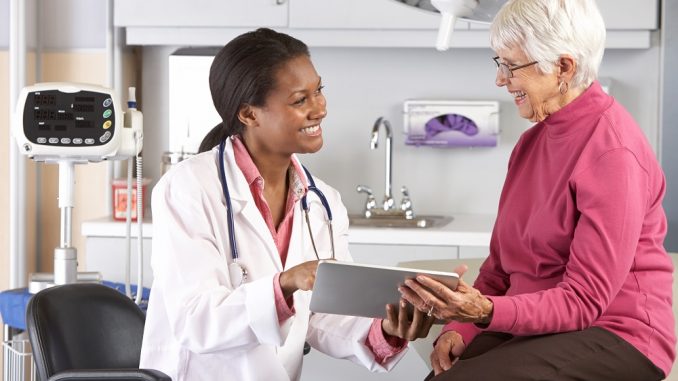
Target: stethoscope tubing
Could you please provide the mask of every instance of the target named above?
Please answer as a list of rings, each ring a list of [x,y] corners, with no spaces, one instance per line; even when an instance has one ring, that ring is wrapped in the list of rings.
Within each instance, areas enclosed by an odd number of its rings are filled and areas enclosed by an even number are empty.
[[[316,194],[321,202],[327,213],[327,218],[330,223],[333,219],[331,209],[327,200],[324,194],[316,186],[312,176],[306,167],[302,165],[302,167],[307,177],[309,183],[308,190]],[[301,199],[301,204],[304,211],[308,212],[309,208],[307,202],[307,195],[304,195]]]
[[[219,146],[219,176],[225,200],[227,211],[227,220],[229,240],[233,262],[236,263],[239,261],[239,256],[235,234],[233,213],[231,199],[225,174],[225,158],[224,158],[226,139],[223,139]],[[315,193],[326,211],[330,236],[331,250],[331,258],[334,259],[335,255],[334,239],[332,223],[333,215],[329,203],[321,190],[317,187],[313,178],[307,168],[302,165],[308,181],[308,191]],[[301,206],[305,213],[305,217],[312,245],[317,258],[320,259],[310,226],[309,211],[310,210],[307,199],[308,192],[300,200]],[[241,270],[245,273],[244,269]]]
[[[234,222],[231,199],[225,175],[224,153],[226,140],[225,139],[221,141],[219,148],[219,172],[222,189],[225,199],[227,210],[227,219],[229,239],[232,258],[234,262],[238,262],[239,256],[234,229]]]

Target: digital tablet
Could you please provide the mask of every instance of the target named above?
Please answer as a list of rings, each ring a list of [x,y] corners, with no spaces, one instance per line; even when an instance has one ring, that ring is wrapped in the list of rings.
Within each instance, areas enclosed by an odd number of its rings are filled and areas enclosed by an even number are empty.
[[[328,313],[344,315],[378,318],[386,318],[386,304],[397,306],[401,297],[398,287],[408,278],[414,278],[419,274],[427,275],[445,284],[452,289],[456,289],[459,277],[457,273],[424,270],[395,267],[389,267],[327,260],[329,261],[320,261],[318,266],[310,306],[312,312]]]

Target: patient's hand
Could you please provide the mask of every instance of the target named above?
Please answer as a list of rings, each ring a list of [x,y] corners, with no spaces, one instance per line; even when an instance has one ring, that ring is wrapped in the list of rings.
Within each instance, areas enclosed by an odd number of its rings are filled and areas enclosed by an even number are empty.
[[[435,320],[435,316],[429,316],[415,308],[410,320],[408,313],[407,302],[403,299],[401,299],[398,307],[391,305],[386,305],[387,319],[382,320],[382,329],[386,334],[412,341],[418,338],[423,338],[427,336],[429,331]]]
[[[430,356],[430,360],[435,376],[451,368],[459,356],[463,353],[466,348],[466,346],[460,334],[455,331],[447,331],[440,336],[437,340],[433,351]]]
[[[493,309],[493,302],[478,290],[467,284],[461,277],[467,269],[466,265],[461,265],[454,270],[460,277],[456,289],[452,290],[446,285],[432,278],[420,274],[414,279],[407,279],[404,286],[399,288],[402,297],[421,311],[426,311],[439,319],[446,321],[453,320],[463,322],[469,322],[488,325],[492,319]]]

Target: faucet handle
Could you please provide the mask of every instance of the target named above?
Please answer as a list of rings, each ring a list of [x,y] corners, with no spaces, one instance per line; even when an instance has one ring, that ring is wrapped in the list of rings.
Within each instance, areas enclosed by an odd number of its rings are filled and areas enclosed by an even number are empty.
[[[356,187],[356,191],[359,193],[365,193],[369,196],[373,196],[373,192],[371,188],[365,185],[359,185]]]
[[[372,216],[372,211],[376,206],[376,200],[373,193],[372,189],[367,186],[363,185],[358,185],[356,189],[358,193],[367,193],[367,198],[364,211],[365,217],[368,218]]]
[[[414,217],[414,213],[412,209],[412,204],[407,187],[403,186],[401,188],[402,197],[401,201],[400,208],[405,214],[405,218],[407,219],[411,219]]]

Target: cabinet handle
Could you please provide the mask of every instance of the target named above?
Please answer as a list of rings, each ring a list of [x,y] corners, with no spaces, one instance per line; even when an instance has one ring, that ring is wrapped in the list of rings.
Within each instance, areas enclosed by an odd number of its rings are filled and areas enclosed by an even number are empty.
[[[279,5],[281,5],[285,3],[287,1],[285,0],[276,0],[276,4]]]

